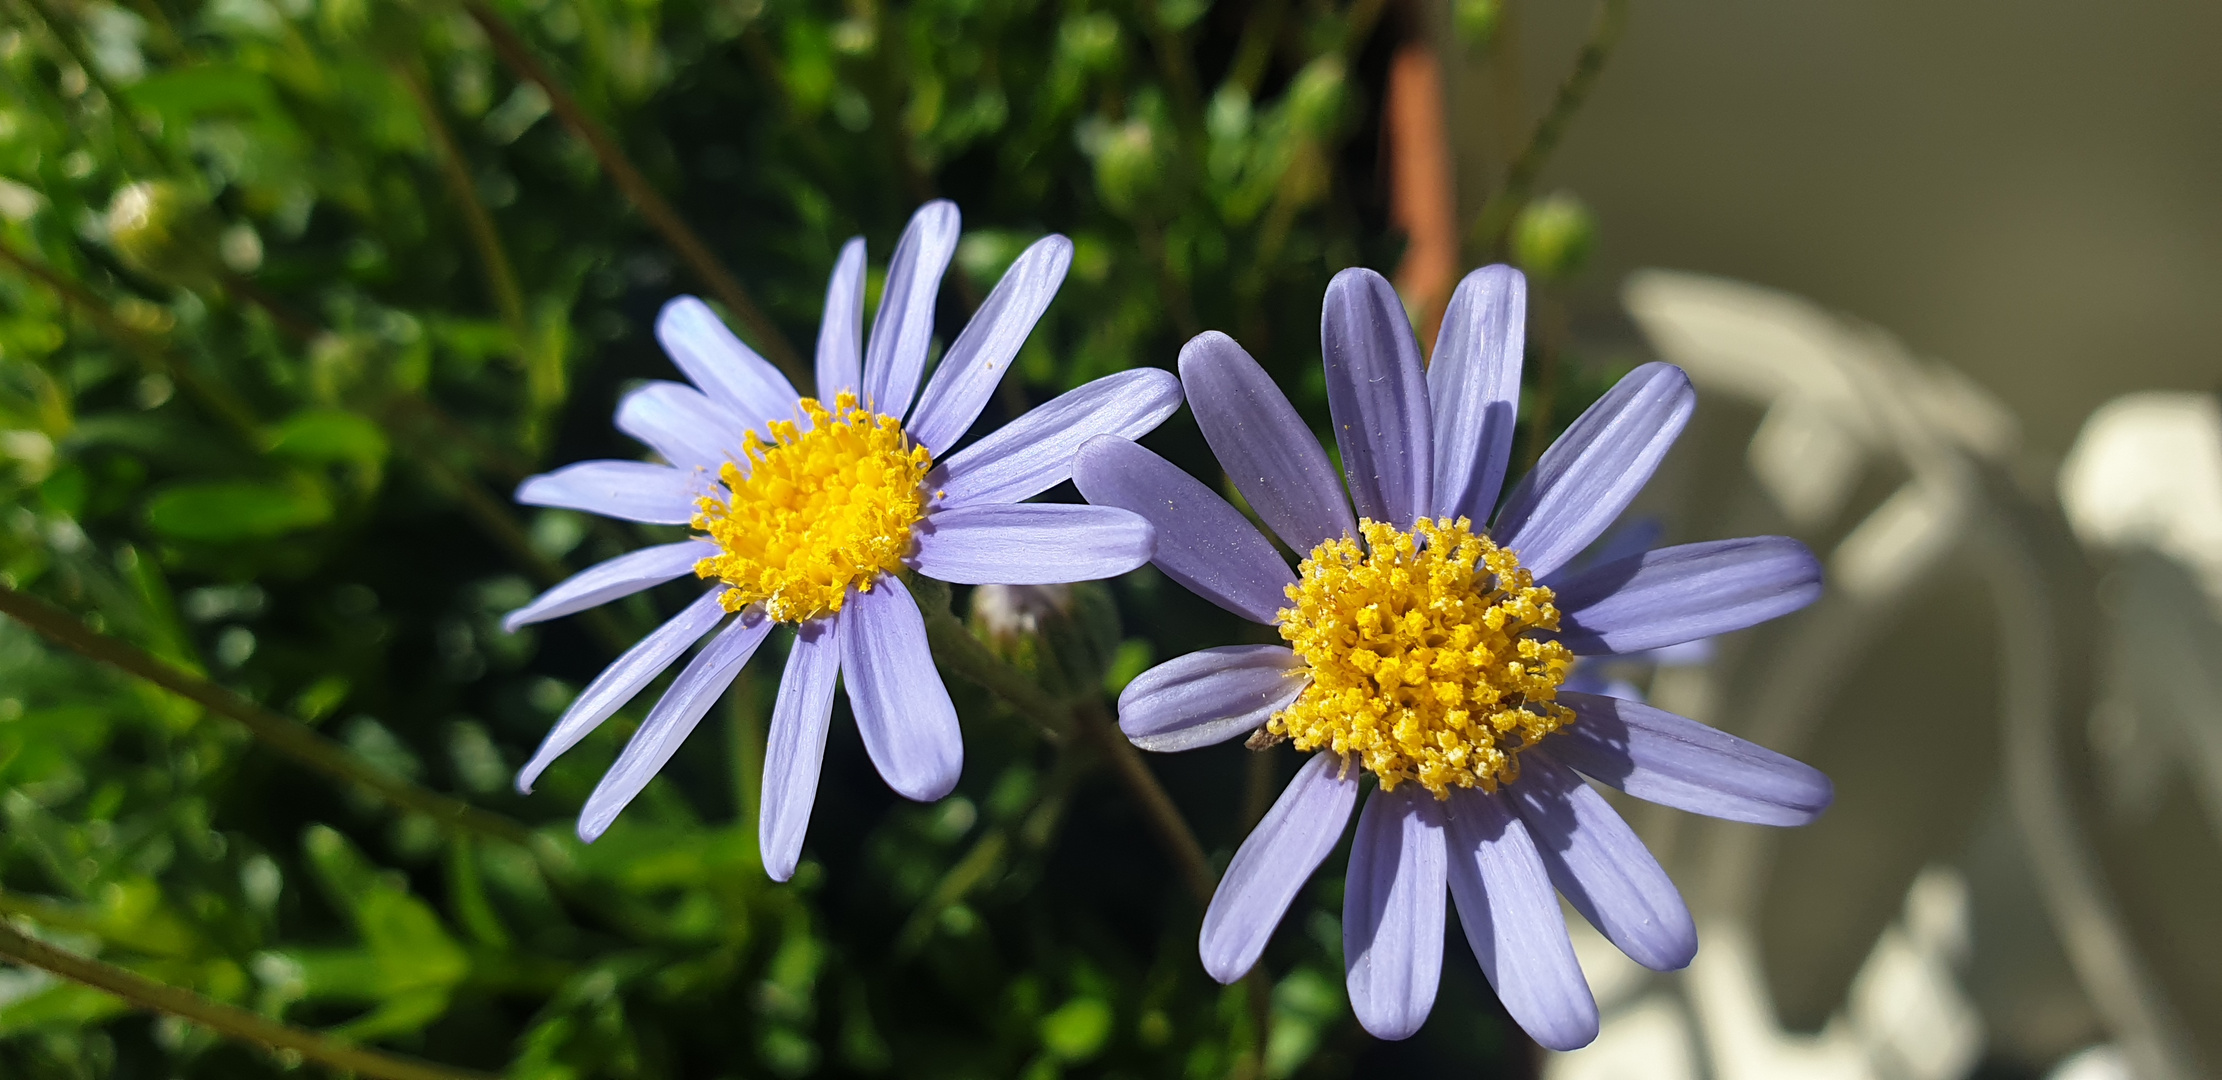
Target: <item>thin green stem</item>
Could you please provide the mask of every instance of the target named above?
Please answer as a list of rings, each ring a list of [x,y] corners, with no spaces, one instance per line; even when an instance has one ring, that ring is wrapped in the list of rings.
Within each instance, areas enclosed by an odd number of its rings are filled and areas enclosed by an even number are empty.
[[[929,644],[937,661],[946,669],[967,678],[1006,701],[1055,740],[1063,741],[1076,733],[1094,744],[1138,807],[1182,878],[1183,884],[1200,905],[1208,905],[1217,884],[1203,849],[1172,799],[1134,746],[1125,739],[1099,698],[1088,698],[1075,704],[1059,701],[1024,673],[990,652],[950,610],[948,586],[921,576],[912,580],[911,589],[924,614]]]
[[[395,60],[390,66],[396,78],[408,94],[431,141],[435,158],[455,208],[463,217],[466,230],[476,250],[489,293],[505,326],[511,331],[520,350],[527,348],[528,332],[523,295],[518,279],[489,212],[481,201],[460,147],[442,116],[421,74],[406,60]]]
[[[1002,827],[993,827],[985,831],[963,858],[946,872],[926,899],[918,905],[897,936],[896,952],[900,957],[913,955],[925,945],[942,913],[959,902],[993,873],[1010,846],[1010,837]]]
[[[1227,82],[1239,88],[1246,97],[1253,97],[1268,68],[1289,0],[1258,0],[1250,9],[1235,51],[1235,57],[1230,66]]]
[[[382,1080],[493,1080],[492,1075],[388,1054],[274,1021],[255,1013],[203,997],[188,990],[156,982],[128,970],[48,945],[0,921],[0,957],[115,995],[140,1009],[181,1017],[236,1040],[258,1044],[275,1051],[288,1052],[337,1070]]]
[[[1354,60],[1367,42],[1386,7],[1386,0],[1353,0],[1347,13],[1341,52],[1346,60]]]
[[[738,813],[738,827],[752,830],[760,819],[761,789],[767,733],[754,675],[744,666],[727,694],[731,763]]]
[[[413,58],[392,60],[390,67],[416,107],[420,121],[430,137],[436,160],[453,204],[461,214],[492,300],[512,340],[516,356],[525,373],[528,409],[521,442],[528,447],[542,446],[566,394],[566,377],[561,350],[542,348],[528,321],[523,290],[493,218],[479,197],[465,157]]]
[[[1165,84],[1184,141],[1192,159],[1200,155],[1204,142],[1203,105],[1199,79],[1190,56],[1186,33],[1167,28],[1159,12],[1160,4],[1154,0],[1146,4],[1142,16],[1146,23],[1152,51]]]
[[[1566,316],[1563,305],[1554,299],[1546,289],[1538,289],[1532,302],[1536,317],[1530,322],[1535,331],[1530,338],[1535,356],[1533,364],[1533,388],[1528,398],[1529,416],[1525,456],[1528,469],[1534,468],[1549,445],[1555,425],[1556,399],[1562,379]]]
[[[1626,21],[1627,0],[1603,0],[1589,35],[1569,74],[1523,148],[1509,165],[1503,185],[1485,204],[1468,234],[1468,245],[1486,260],[1501,258],[1510,226],[1532,197],[1534,186],[1541,172],[1560,143],[1574,116],[1582,109],[1619,40]]]
[[[145,136],[128,101],[105,77],[92,57],[70,33],[68,24],[46,0],[23,0],[56,43],[84,73],[90,85],[100,92],[117,121],[117,126],[128,133],[129,141],[142,159],[141,168],[175,168],[165,152]]]
[[[246,403],[221,385],[203,379],[159,342],[123,322],[108,304],[82,285],[6,245],[0,243],[0,262],[5,262],[56,292],[66,305],[76,309],[141,360],[147,371],[161,374],[192,397],[249,446],[261,450],[260,422]]]
[[[1255,1035],[1251,1076],[1264,1078],[1266,1060],[1270,1047],[1273,982],[1261,965],[1252,969],[1242,980],[1245,989],[1248,1008]]]
[[[1199,905],[1208,907],[1217,885],[1203,849],[1174,802],[1143,759],[1140,751],[1127,740],[1099,701],[1089,699],[1074,711],[1082,734],[1094,741],[1111,765],[1114,773],[1140,808],[1158,840],[1172,858],[1186,888]]]
[[[924,616],[929,645],[937,662],[948,670],[962,676],[1002,699],[1054,741],[1063,742],[1073,734],[1072,709],[1049,693],[1024,672],[997,657],[950,611],[948,585],[929,578],[913,577],[908,585]]]
[[[515,30],[484,0],[460,0],[464,11],[484,30],[495,53],[516,76],[539,86],[547,95],[551,108],[574,136],[584,142],[629,201],[714,294],[745,325],[758,348],[792,380],[806,385],[811,375],[807,364],[731,271],[726,268],[627,155],[604,126],[591,117],[563,83],[542,64]]]
[[[48,639],[83,656],[164,688],[240,724],[270,748],[327,776],[365,788],[398,809],[423,814],[434,821],[515,844],[529,844],[531,831],[516,821],[431,790],[373,766],[302,725],[201,676],[172,665],[124,641],[91,630],[70,613],[12,587],[0,583],[0,612],[21,622]]]

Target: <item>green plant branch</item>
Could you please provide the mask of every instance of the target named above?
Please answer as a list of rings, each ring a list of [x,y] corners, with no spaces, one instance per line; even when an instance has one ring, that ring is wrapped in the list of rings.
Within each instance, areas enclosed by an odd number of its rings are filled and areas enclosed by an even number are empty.
[[[1272,58],[1273,49],[1279,38],[1282,22],[1289,0],[1259,0],[1251,6],[1237,45],[1227,78],[1228,83],[1240,88],[1246,96],[1254,96]]]
[[[76,309],[140,359],[146,370],[163,375],[191,396],[248,445],[260,451],[260,423],[245,402],[225,388],[202,379],[158,341],[124,323],[107,303],[78,283],[4,244],[0,244],[0,259],[56,292],[66,305]]]
[[[1200,81],[1190,56],[1185,32],[1177,32],[1166,27],[1159,13],[1160,2],[1150,2],[1141,15],[1146,24],[1152,51],[1177,116],[1182,138],[1192,160],[1199,155],[1204,144],[1203,102]]]
[[[0,258],[56,291],[67,304],[82,311],[111,336],[140,357],[149,369],[166,375],[223,420],[244,445],[258,453],[265,448],[260,422],[240,399],[199,378],[166,348],[123,322],[105,302],[79,284],[0,243]],[[436,459],[426,448],[440,440],[401,439],[404,455],[424,468],[440,486],[456,497],[468,519],[519,565],[547,586],[568,577],[568,569],[534,550],[526,533],[505,508],[476,482]],[[481,445],[460,423],[417,394],[398,395],[398,410],[427,420],[452,440],[460,436],[475,447]],[[267,311],[292,334],[312,337],[321,330],[295,316],[286,318],[282,304],[252,288],[241,295]],[[586,612],[587,626],[607,645],[621,653],[631,643],[604,610]],[[236,280],[227,284],[236,289],[241,283]]]
[[[83,72],[91,85],[100,92],[117,120],[117,126],[129,133],[129,141],[143,159],[142,166],[170,168],[175,166],[165,151],[148,139],[129,103],[105,77],[91,56],[70,33],[66,21],[44,0],[22,0],[42,25],[46,32]]]
[[[1113,771],[1139,807],[1159,841],[1172,858],[1186,888],[1199,905],[1208,907],[1218,884],[1199,841],[1138,750],[1124,736],[1099,700],[1089,699],[1074,710],[1080,731],[1094,742],[1112,766]]]
[[[923,577],[912,579],[912,590],[925,614],[929,644],[938,663],[1002,698],[1059,742],[1077,733],[1095,745],[1140,810],[1197,903],[1208,906],[1217,883],[1202,848],[1177,807],[1135,747],[1124,738],[1098,698],[1071,704],[1057,700],[1026,674],[991,653],[950,610],[948,587]]]
[[[428,817],[435,821],[514,844],[528,845],[532,835],[525,826],[509,818],[419,786],[410,781],[374,767],[312,730],[212,681],[161,660],[127,642],[91,630],[64,609],[0,583],[0,612],[21,622],[48,639],[76,653],[163,688],[241,724],[272,749],[327,776],[366,788],[394,807]]]
[[[589,116],[568,89],[542,64],[512,27],[483,0],[460,0],[463,10],[481,27],[498,57],[517,77],[538,85],[547,96],[552,110],[573,134],[585,143],[625,196],[692,270],[747,328],[759,349],[793,381],[807,386],[810,368],[736,277],[721,262],[624,152],[605,127]]]
[[[1000,826],[987,829],[965,856],[947,871],[926,898],[918,905],[897,936],[895,950],[898,956],[911,956],[926,944],[941,913],[959,902],[993,872],[1010,846],[1010,836]]]
[[[1353,0],[1347,10],[1341,52],[1346,60],[1354,61],[1370,37],[1386,7],[1386,0]]]
[[[524,294],[493,217],[479,197],[464,154],[443,117],[414,59],[396,59],[389,65],[411,99],[432,144],[435,157],[452,202],[462,216],[488,290],[505,328],[509,331],[520,367],[526,375],[527,409],[522,442],[529,447],[542,446],[563,399],[564,374],[560,351],[542,349],[528,321]]]
[[[1522,149],[1509,164],[1502,187],[1486,202],[1468,234],[1467,245],[1485,261],[1494,261],[1502,257],[1507,234],[1514,220],[1532,197],[1534,185],[1576,114],[1581,110],[1620,38],[1626,21],[1627,0],[1602,0],[1590,33],[1567,78],[1560,85],[1551,104]]]
[[[1047,692],[1027,674],[996,656],[950,611],[948,585],[929,578],[913,577],[908,584],[924,615],[929,644],[936,661],[946,669],[960,675],[1003,699],[1053,741],[1062,743],[1073,735],[1072,709]]]
[[[0,957],[115,995],[140,1009],[184,1018],[236,1040],[258,1044],[274,1051],[294,1054],[337,1070],[382,1080],[493,1080],[492,1074],[430,1063],[373,1050],[321,1034],[296,1028],[230,1005],[211,1000],[187,990],[154,981],[122,968],[60,949],[25,935],[0,919]]]
[[[438,109],[420,73],[406,59],[393,61],[389,67],[408,95],[431,142],[434,155],[452,202],[462,217],[499,316],[515,338],[520,351],[526,349],[529,335],[522,289],[490,213],[482,203],[460,147]]]

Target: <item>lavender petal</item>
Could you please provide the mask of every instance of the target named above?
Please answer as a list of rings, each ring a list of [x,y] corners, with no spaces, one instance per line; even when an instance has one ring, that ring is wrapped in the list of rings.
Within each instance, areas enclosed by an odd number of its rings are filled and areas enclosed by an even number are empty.
[[[1658,549],[1571,575],[1567,580],[1550,582],[1561,617],[1560,639],[1576,654],[1625,654],[1687,642],[1748,627],[1803,608],[1821,595],[1822,565],[1802,543],[1786,537],[1759,537],[1698,543]]]
[[[880,304],[874,319],[864,359],[864,403],[873,411],[900,419],[907,413],[922,375],[933,330],[933,314],[941,279],[955,250],[960,228],[958,207],[944,199],[927,203],[914,214],[900,238],[887,271]]]
[[[1152,430],[1178,409],[1182,398],[1179,381],[1167,371],[1146,368],[1120,372],[1083,385],[1033,409],[948,458],[928,476],[928,486],[941,492],[940,504],[945,507],[1017,502],[1041,493],[1070,477],[1076,451],[1089,440],[1105,434],[1136,438]]]
[[[585,461],[525,479],[513,495],[519,504],[580,510],[612,518],[658,524],[689,524],[696,511],[697,500],[711,492],[713,484],[699,473],[661,465],[622,461]]]
[[[1356,524],[1327,455],[1291,405],[1256,361],[1228,336],[1214,331],[1198,335],[1183,348],[1179,361],[1182,385],[1208,444],[1238,490],[1269,528],[1298,553],[1307,553],[1324,540],[1356,534]]]
[[[1501,264],[1475,269],[1459,284],[1447,309],[1426,376],[1434,420],[1434,515],[1444,518],[1466,517],[1475,522],[1488,521],[1502,487],[1517,423],[1526,311],[1526,282],[1520,271]]]
[[[655,706],[586,801],[576,828],[580,839],[590,843],[602,836],[619,814],[659,772],[765,639],[773,624],[758,608],[744,611],[697,654]]]
[[[1805,825],[1819,816],[1833,800],[1833,785],[1826,775],[1813,767],[1701,723],[1636,701],[1561,691],[1559,701],[1575,711],[1578,720],[1555,735],[1549,749],[1554,759],[1603,783],[1648,801],[1726,820],[1781,826]]]
[[[862,313],[864,293],[866,247],[863,237],[853,237],[843,246],[829,278],[816,348],[814,373],[817,399],[830,408],[840,391],[861,391]]]
[[[1010,267],[941,360],[906,428],[914,439],[937,457],[957,441],[973,423],[1060,287],[1072,260],[1072,241],[1054,233],[1032,244]]]
[[[1370,269],[1348,268],[1330,282],[1323,305],[1321,337],[1330,411],[1351,499],[1359,516],[1405,529],[1433,507],[1433,423],[1418,344],[1400,299],[1388,281]]]
[[[537,777],[561,754],[577,744],[672,663],[725,616],[720,599],[726,588],[719,586],[706,592],[680,613],[657,628],[603,670],[573,701],[520,771],[515,784],[519,792],[529,794]]]
[[[1133,744],[1145,750],[1165,752],[1193,749],[1242,736],[1262,726],[1275,713],[1288,706],[1307,684],[1304,665],[1292,650],[1282,646],[1256,645],[1220,647],[1193,652],[1143,671],[1121,692],[1118,702],[1119,726]]]
[[[1361,812],[1351,852],[1344,899],[1343,938],[1349,1001],[1363,1028],[1379,1039],[1398,1040],[1416,1033],[1430,1012],[1439,986],[1444,934],[1447,861],[1442,814],[1438,800],[1416,784],[1407,784],[1394,791],[1376,791]]]
[[[765,871],[774,881],[789,881],[797,865],[818,786],[841,656],[841,615],[833,614],[800,625],[781,680],[769,728],[762,773],[759,848]]]
[[[1075,485],[1091,503],[1122,508],[1145,517],[1156,529],[1156,547],[1151,562],[1175,581],[1225,609],[1254,622],[1270,625],[1285,602],[1284,590],[1297,580],[1282,556],[1251,522],[1204,484],[1152,452],[1118,436],[1100,436],[1083,445],[1073,464]]]
[[[712,400],[731,411],[748,427],[757,427],[772,419],[792,417],[799,394],[779,371],[736,337],[707,305],[693,296],[678,296],[664,305],[655,327],[656,336],[677,367]]]
[[[511,633],[524,626],[584,610],[691,573],[698,560],[719,553],[716,544],[699,539],[648,547],[599,563],[553,586],[526,605],[509,613],[503,620],[503,628]]]
[[[1599,1030],[1599,1011],[1574,954],[1560,907],[1545,866],[1524,823],[1496,795],[1465,788],[1453,793],[1448,813],[1449,888],[1471,949],[1507,1011],[1536,1042],[1552,1050],[1573,1050],[1594,1040]]]
[[[1342,757],[1322,751],[1304,765],[1234,855],[1208,906],[1199,935],[1200,956],[1208,974],[1223,984],[1233,983],[1253,967],[1296,893],[1337,843],[1348,820],[1358,789],[1358,772],[1352,768],[1346,777]]]
[[[1685,373],[1670,364],[1653,362],[1634,369],[1576,420],[1508,497],[1492,531],[1500,545],[1514,550],[1539,580],[1570,560],[1606,529],[1648,481],[1694,411],[1695,394]]]
[[[627,394],[621,401],[616,416],[616,426],[682,470],[703,470],[713,477],[727,461],[746,461],[743,449],[746,428],[734,422],[726,411],[719,408],[708,396],[690,386],[676,382],[653,381]]]
[[[952,791],[962,767],[962,742],[955,711],[930,654],[922,616],[904,585],[883,573],[868,591],[852,591],[842,612],[842,668],[852,709],[870,759],[890,787],[905,797],[919,801],[935,801]]]
[[[1052,584],[1111,578],[1149,562],[1153,544],[1153,526],[1141,516],[1113,507],[1059,504],[988,504],[937,510],[921,521],[916,533],[917,546],[909,564],[930,577],[958,584]]]
[[[1639,964],[1666,972],[1686,966],[1698,947],[1694,923],[1676,887],[1636,835],[1596,791],[1538,746],[1521,753],[1521,778],[1501,790],[1530,831],[1553,885],[1609,940]]]

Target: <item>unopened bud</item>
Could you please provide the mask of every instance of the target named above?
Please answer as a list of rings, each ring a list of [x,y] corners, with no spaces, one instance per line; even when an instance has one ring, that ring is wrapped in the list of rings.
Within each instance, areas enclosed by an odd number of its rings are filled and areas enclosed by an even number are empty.
[[[1462,43],[1473,49],[1487,48],[1494,39],[1501,23],[1503,12],[1503,0],[1454,0],[1452,13],[1455,32]]]
[[[170,284],[196,289],[208,286],[219,273],[220,228],[207,205],[176,184],[165,181],[141,181],[119,189],[108,207],[105,222],[111,245],[123,262],[134,269]]]
[[[1287,93],[1288,115],[1292,128],[1308,136],[1322,138],[1332,135],[1340,123],[1347,94],[1347,73],[1344,63],[1336,56],[1325,56],[1310,62],[1294,78]]]
[[[1595,223],[1592,214],[1583,202],[1571,193],[1559,192],[1528,204],[1514,221],[1510,238],[1510,260],[1532,278],[1546,282],[1564,281],[1577,273],[1585,263],[1595,243]]]
[[[973,589],[970,614],[973,633],[1005,660],[1030,673],[1050,692],[1062,697],[1100,686],[1120,638],[1115,602],[1103,584],[1090,582],[1067,585],[984,585]]]
[[[1154,204],[1161,189],[1165,164],[1153,127],[1145,120],[1133,119],[1109,132],[1096,156],[1095,171],[1098,192],[1107,206],[1119,214],[1132,216]]]

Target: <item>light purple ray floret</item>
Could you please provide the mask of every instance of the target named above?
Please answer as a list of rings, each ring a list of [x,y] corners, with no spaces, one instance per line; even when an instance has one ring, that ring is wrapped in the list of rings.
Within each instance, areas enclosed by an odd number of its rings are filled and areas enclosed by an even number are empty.
[[[928,476],[929,503],[908,564],[922,573],[963,584],[1049,584],[1112,576],[1139,567],[1152,554],[1154,529],[1146,518],[1107,506],[1020,504],[1069,478],[1075,449],[1095,436],[1142,436],[1179,408],[1181,385],[1169,371],[1137,370],[1106,377],[1062,395],[946,457]],[[800,860],[837,686],[844,684],[869,757],[889,786],[913,800],[939,799],[956,785],[964,757],[956,715],[928,650],[923,616],[902,580],[884,574],[845,595],[841,608],[798,626],[768,733],[759,836],[766,873],[786,881]],[[855,391],[867,407],[901,420],[911,441],[939,457],[958,444],[978,418],[1063,281],[1072,247],[1063,236],[1047,236],[1020,255],[920,389],[933,336],[933,304],[959,235],[956,207],[935,201],[916,213],[898,243],[869,337],[863,327],[865,249],[861,237],[844,244],[831,274],[814,365],[821,402]],[[616,423],[666,462],[588,461],[530,478],[518,487],[518,501],[650,523],[689,524],[703,499],[728,499],[718,472],[728,462],[749,469],[740,455],[749,432],[766,439],[771,421],[800,418],[797,392],[781,373],[731,333],[706,304],[680,296],[656,320],[657,337],[689,382],[652,382],[626,395]],[[578,824],[582,839],[598,838],[659,771],[767,637],[771,627],[760,606],[728,615],[714,581],[699,598],[612,663],[573,701],[518,777],[521,790],[705,638],[589,797]],[[641,549],[587,568],[508,616],[510,629],[582,610],[686,576],[718,546],[699,538]]]
[[[1270,530],[1301,558],[1323,540],[1354,534],[1361,516],[1409,530],[1418,516],[1491,522],[1488,532],[1557,593],[1561,639],[1577,654],[1635,654],[1745,628],[1801,608],[1820,595],[1820,565],[1801,543],[1768,536],[1643,550],[1657,535],[1586,565],[1574,562],[1618,518],[1658,467],[1694,409],[1694,390],[1679,368],[1641,365],[1581,415],[1499,505],[1517,417],[1526,285],[1518,271],[1497,265],[1472,272],[1456,289],[1428,368],[1389,283],[1366,269],[1338,274],[1323,304],[1322,331],[1330,413],[1345,472],[1339,484],[1317,439],[1257,362],[1223,334],[1201,334],[1182,351],[1180,370],[1190,406],[1229,483]],[[1347,991],[1360,1023],[1379,1038],[1406,1038],[1422,1024],[1436,995],[1446,894],[1458,907],[1470,948],[1513,1017],[1544,1046],[1570,1050],[1596,1037],[1599,1014],[1572,951],[1556,897],[1561,896],[1635,961],[1663,971],[1686,965],[1696,948],[1695,927],[1671,879],[1582,774],[1650,801],[1734,821],[1793,826],[1813,820],[1832,798],[1827,778],[1804,764],[1670,712],[1568,689],[1559,695],[1577,721],[1521,755],[1521,776],[1494,793],[1458,788],[1444,801],[1411,783],[1371,795],[1360,814],[1343,896]],[[1134,511],[1156,526],[1155,566],[1199,595],[1254,622],[1273,625],[1295,575],[1277,548],[1210,486],[1127,440],[1104,436],[1080,448],[1073,477],[1088,501]],[[1206,971],[1225,983],[1247,974],[1302,884],[1337,842],[1358,796],[1357,767],[1324,750],[1310,758],[1235,856],[1205,916],[1199,947]],[[1184,750],[1243,736],[1292,702],[1306,683],[1301,658],[1278,646],[1236,646],[1189,653],[1142,673],[1119,699],[1120,727],[1138,747]]]

